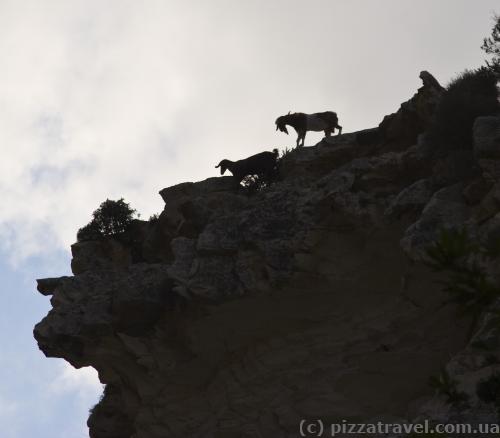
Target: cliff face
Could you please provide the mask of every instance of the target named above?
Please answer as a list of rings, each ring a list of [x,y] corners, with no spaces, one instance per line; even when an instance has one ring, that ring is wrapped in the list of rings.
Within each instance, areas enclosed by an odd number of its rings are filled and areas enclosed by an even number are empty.
[[[475,151],[451,151],[437,159],[422,135],[443,90],[426,85],[396,113],[385,118],[379,128],[325,139],[314,147],[295,149],[281,161],[281,181],[252,197],[235,189],[231,177],[212,178],[196,183],[183,183],[159,192],[167,205],[157,221],[134,223],[133,239],[125,243],[113,239],[73,244],[72,277],[38,280],[38,291],[51,296],[52,310],[34,329],[41,350],[49,357],[62,357],[76,367],[94,366],[107,389],[89,419],[90,435],[95,438],[210,437],[295,437],[302,418],[321,418],[327,421],[413,418],[424,415],[443,420],[454,414],[448,405],[433,395],[426,382],[444,366],[466,387],[491,370],[469,346],[471,319],[457,317],[454,305],[441,305],[446,299],[436,275],[416,261],[435,238],[439,228],[467,224],[483,240],[500,230],[500,162],[497,155],[500,118],[490,117],[475,121]],[[475,408],[492,415],[475,397],[466,415],[474,416]],[[482,325],[475,338],[492,336]]]

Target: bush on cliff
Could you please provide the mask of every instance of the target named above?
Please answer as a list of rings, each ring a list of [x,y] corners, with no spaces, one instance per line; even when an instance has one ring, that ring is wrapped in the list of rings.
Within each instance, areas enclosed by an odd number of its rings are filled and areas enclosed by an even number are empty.
[[[500,297],[500,286],[494,277],[492,277],[482,263],[496,263],[498,255],[482,245],[473,242],[465,229],[443,229],[434,243],[426,249],[427,259],[425,263],[435,271],[446,273],[448,278],[440,282],[443,286],[443,290],[451,297],[447,302],[452,302],[456,304],[462,314],[468,313],[474,316],[475,321],[485,309]]]
[[[132,209],[129,204],[125,202],[123,198],[116,201],[108,199],[100,204],[99,208],[93,212],[93,218],[89,224],[79,229],[77,236],[78,241],[98,240],[104,237],[115,236],[123,233],[127,230],[133,219],[134,214],[136,210]]]
[[[470,149],[473,143],[472,130],[474,121],[477,117],[495,113],[498,109],[498,93],[495,74],[488,68],[483,67],[476,70],[467,70],[456,77],[448,86],[439,103],[435,113],[434,119],[428,132],[428,140],[435,150],[445,152],[458,149]]]
[[[274,183],[280,179],[280,175],[279,170],[281,162],[285,156],[289,154],[293,149],[285,148],[279,155],[276,162],[276,166],[272,174],[266,175],[249,175],[244,178],[241,182],[241,184],[248,195],[253,195],[263,191]],[[277,152],[276,148],[273,150]]]
[[[491,36],[484,39],[481,47],[484,52],[492,57],[491,61],[486,61],[487,66],[500,78],[500,15],[496,15],[494,18],[495,23],[492,29]]]

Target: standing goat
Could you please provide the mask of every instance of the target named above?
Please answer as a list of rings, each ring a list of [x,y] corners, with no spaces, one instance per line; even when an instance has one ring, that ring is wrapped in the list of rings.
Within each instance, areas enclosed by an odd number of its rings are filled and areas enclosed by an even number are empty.
[[[228,169],[233,175],[238,185],[246,176],[253,175],[257,175],[268,180],[272,179],[277,174],[277,166],[278,150],[274,148],[273,152],[263,152],[238,161],[222,160],[215,168],[219,168],[222,176]]]
[[[338,135],[340,135],[342,131],[342,127],[338,125],[338,118],[335,112],[328,111],[324,112],[311,114],[299,113],[288,114],[277,118],[276,121],[276,130],[279,130],[288,134],[286,124],[294,128],[298,135],[297,140],[297,147],[299,147],[302,140],[302,146],[304,146],[305,137],[307,131],[323,131],[328,138],[337,128],[339,130]]]

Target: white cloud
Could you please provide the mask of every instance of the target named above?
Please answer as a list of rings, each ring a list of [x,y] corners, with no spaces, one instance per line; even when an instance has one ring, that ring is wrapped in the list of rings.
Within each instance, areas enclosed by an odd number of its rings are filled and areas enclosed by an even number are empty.
[[[78,423],[74,422],[68,422],[60,420],[61,428],[56,436],[63,438],[75,436],[82,437],[88,437],[88,428],[86,425],[86,418],[88,410],[97,403],[104,389],[104,385],[100,383],[96,370],[91,367],[86,367],[79,369],[75,369],[68,362],[59,361],[59,371],[56,378],[48,384],[48,397],[52,399],[56,402],[65,398],[76,402],[75,410],[79,413],[84,413],[83,418],[80,418]]]
[[[404,4],[391,0],[379,2],[321,0],[313,3],[277,0],[237,4],[226,0],[209,2],[96,0],[4,1],[0,3],[0,53],[5,67],[0,70],[0,142],[3,154],[0,163],[0,189],[4,206],[0,212],[0,246],[16,262],[30,255],[46,253],[72,243],[77,229],[89,221],[91,212],[105,199],[124,197],[146,217],[164,207],[157,193],[163,186],[217,175],[213,166],[222,158],[237,158],[277,146],[291,146],[295,139],[274,131],[274,118],[289,110],[310,112],[328,109],[337,111],[346,132],[375,125],[419,87],[418,72],[425,67],[442,80],[465,67],[473,66],[481,62],[480,41],[490,31],[493,0],[478,4],[450,1]],[[309,145],[321,137],[310,135]],[[457,21],[449,19],[452,13],[461,19]]]
[[[59,363],[59,372],[55,380],[49,383],[48,389],[50,394],[60,396],[69,393],[76,393],[78,397],[85,406],[90,406],[92,402],[94,403],[103,390],[103,386],[98,379],[97,371],[91,367],[85,367],[77,370],[64,360]]]

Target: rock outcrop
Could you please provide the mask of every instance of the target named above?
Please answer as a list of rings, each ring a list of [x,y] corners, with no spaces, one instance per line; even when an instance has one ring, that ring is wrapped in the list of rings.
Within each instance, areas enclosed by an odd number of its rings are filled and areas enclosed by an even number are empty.
[[[380,128],[328,138],[313,147],[295,149],[281,159],[281,180],[253,196],[235,190],[230,177],[212,178],[196,183],[184,183],[160,191],[166,206],[157,221],[136,223],[133,244],[109,240],[73,244],[73,277],[39,280],[39,292],[51,296],[52,309],[33,331],[41,349],[49,357],[62,357],[76,367],[94,366],[106,388],[103,398],[93,410],[88,422],[92,438],[296,437],[301,419],[318,418],[333,422],[348,418],[356,422],[384,419],[394,423],[423,417],[447,421],[456,414],[426,384],[444,366],[464,386],[473,392],[474,382],[499,368],[484,362],[484,354],[474,349],[472,341],[493,342],[489,355],[500,352],[484,316],[470,341],[471,318],[458,318],[454,305],[443,305],[447,297],[438,283],[440,276],[419,262],[440,228],[466,226],[481,239],[500,233],[500,199],[495,168],[500,165],[496,154],[499,117],[478,118],[474,128],[476,144],[469,161],[449,155],[449,175],[433,163],[423,134],[443,89],[427,84],[395,114],[385,119]],[[483,417],[496,422],[496,411],[486,409],[476,397],[464,418],[476,411],[487,412]]]

